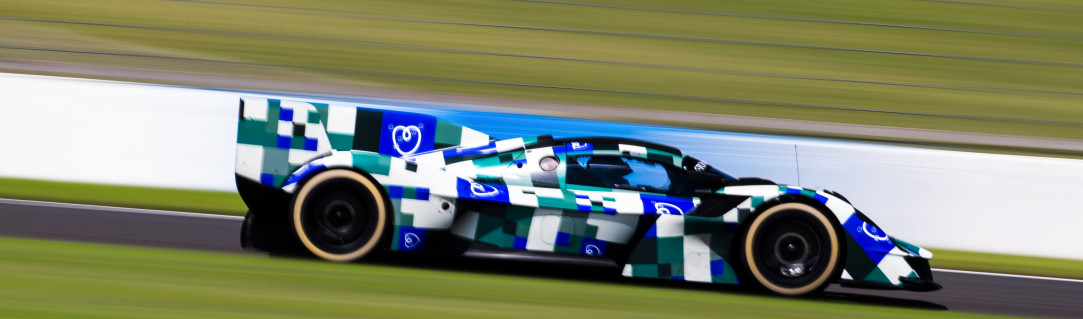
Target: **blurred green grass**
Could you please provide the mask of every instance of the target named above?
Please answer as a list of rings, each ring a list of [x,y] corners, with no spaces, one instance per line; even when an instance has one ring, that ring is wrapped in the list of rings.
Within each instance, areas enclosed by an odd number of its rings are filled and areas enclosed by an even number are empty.
[[[1077,260],[1023,256],[1003,254],[983,253],[938,249],[933,249],[934,257],[931,262],[933,267],[947,269],[1030,275],[1066,278],[1083,279],[1083,260]]]
[[[0,237],[0,283],[0,314],[23,318],[164,318],[221,317],[250,318],[614,318],[685,318],[702,317],[761,318],[778,317],[833,318],[860,316],[874,313],[883,318],[942,318],[979,317],[971,314],[780,298],[701,290],[645,286],[626,283],[592,282],[362,264],[345,264],[260,256],[32,240]]]
[[[1083,6],[1072,2],[1040,1],[987,6],[956,2],[831,0],[827,1],[572,1],[568,2],[464,0],[450,1],[151,1],[117,0],[86,2],[1,0],[2,45],[187,58],[174,59],[1,49],[12,59],[63,61],[268,77],[267,69],[288,70],[307,81],[616,106],[989,133],[1081,139],[1083,131]],[[9,18],[60,20],[66,22],[13,20]]]
[[[7,198],[112,206],[181,211],[243,216],[248,209],[237,193],[229,192],[176,189],[64,182],[0,177],[0,198]]]
[[[247,209],[237,193],[230,192],[202,191],[158,188],[150,188],[5,178],[0,178],[0,198],[24,199],[138,208],[160,209],[193,212],[243,216]],[[1074,260],[959,251],[934,248],[929,248],[934,252],[933,267],[938,268],[1006,273],[1083,279],[1083,260]]]

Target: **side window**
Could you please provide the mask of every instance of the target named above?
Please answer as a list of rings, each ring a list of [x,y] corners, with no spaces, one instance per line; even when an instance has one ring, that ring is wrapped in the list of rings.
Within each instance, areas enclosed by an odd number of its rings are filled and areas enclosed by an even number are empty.
[[[566,182],[570,184],[663,193],[679,193],[684,190],[681,184],[679,168],[636,158],[615,156],[579,156],[569,158],[567,164]]]

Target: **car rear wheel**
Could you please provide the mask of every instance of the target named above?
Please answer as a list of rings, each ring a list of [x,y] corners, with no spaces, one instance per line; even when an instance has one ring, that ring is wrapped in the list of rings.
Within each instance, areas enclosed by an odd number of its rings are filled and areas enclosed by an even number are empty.
[[[320,258],[332,261],[345,262],[356,260],[365,256],[374,250],[383,236],[388,222],[387,211],[388,207],[375,183],[363,175],[349,170],[337,169],[320,173],[307,182],[297,193],[292,206],[292,222],[298,238],[307,250]]]
[[[741,246],[747,277],[757,285],[777,294],[788,296],[801,296],[822,291],[837,272],[840,266],[841,247],[838,234],[831,220],[820,211],[808,205],[799,203],[786,203],[770,208],[759,215],[752,222],[744,235]]]

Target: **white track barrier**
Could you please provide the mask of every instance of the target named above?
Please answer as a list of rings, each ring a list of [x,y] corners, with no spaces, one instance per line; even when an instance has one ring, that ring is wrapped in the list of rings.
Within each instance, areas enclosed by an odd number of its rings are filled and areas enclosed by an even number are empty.
[[[803,186],[838,190],[893,235],[922,246],[963,250],[1083,259],[1083,208],[1076,196],[1083,196],[1083,161],[1066,159],[959,152],[808,139],[737,134],[631,125],[605,124],[642,139],[675,145],[736,175],[765,177],[782,183],[798,184],[794,145],[799,159],[800,180]],[[240,92],[79,79],[9,74],[0,74],[0,176],[110,184],[235,191],[233,172],[237,108]],[[592,132],[589,126],[551,132],[560,137]],[[433,110],[435,116],[457,111]],[[485,131],[484,125],[463,124]]]

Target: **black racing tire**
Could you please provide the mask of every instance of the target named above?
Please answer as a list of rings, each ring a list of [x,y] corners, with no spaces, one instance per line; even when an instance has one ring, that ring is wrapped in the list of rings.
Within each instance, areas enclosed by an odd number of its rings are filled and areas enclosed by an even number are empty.
[[[251,249],[255,247],[255,242],[256,240],[253,228],[254,227],[255,219],[254,215],[251,211],[247,211],[244,217],[244,221],[241,228],[240,239],[240,243],[242,248],[247,249]]]
[[[291,207],[292,225],[300,242],[309,252],[322,259],[338,262],[350,262],[364,257],[372,252],[379,244],[387,229],[389,205],[385,200],[376,183],[363,175],[354,171],[342,169],[334,169],[317,174],[304,184],[296,194]]]
[[[755,285],[776,294],[787,296],[803,296],[821,292],[836,276],[842,264],[841,258],[843,254],[838,231],[831,219],[818,209],[802,203],[784,203],[770,208],[756,216],[744,234],[740,245],[745,275]]]
[[[267,212],[260,212],[249,210],[246,214],[243,223],[241,227],[240,238],[241,247],[246,250],[253,250],[264,251],[273,254],[296,254],[300,247],[294,239],[290,237],[291,231],[290,227],[287,223],[286,216],[271,215]]]

